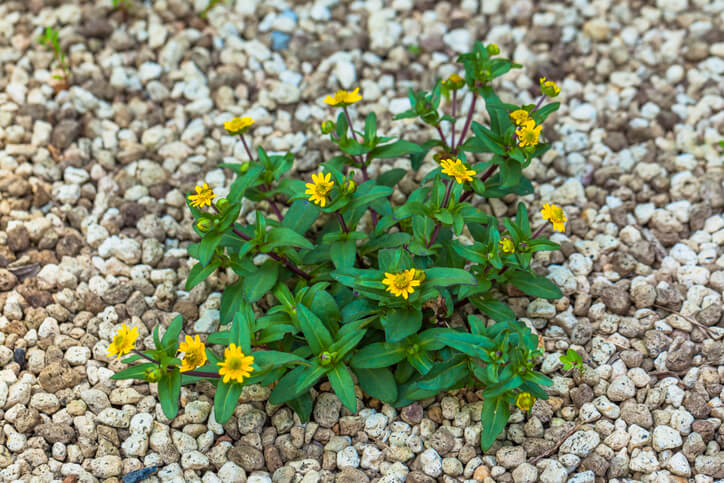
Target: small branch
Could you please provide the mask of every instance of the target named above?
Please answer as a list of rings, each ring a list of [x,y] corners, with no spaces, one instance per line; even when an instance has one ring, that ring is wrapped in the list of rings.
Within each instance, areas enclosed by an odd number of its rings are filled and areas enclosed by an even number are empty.
[[[302,270],[295,265],[289,260],[285,257],[279,255],[273,252],[266,253],[271,258],[285,265],[289,269],[293,272],[302,277],[306,280],[311,280],[312,276],[306,272]],[[233,230],[234,233],[241,238],[247,241],[251,240],[251,237],[250,237],[234,227]]]
[[[536,105],[530,112],[531,114],[537,110],[541,107],[542,103],[546,97],[545,95],[542,95],[538,101]]]
[[[583,423],[580,423],[575,426],[568,432],[563,436],[555,446],[529,461],[530,464],[534,465],[540,460],[552,454],[572,435],[579,430]]]
[[[441,140],[445,146],[446,150],[448,147],[447,142],[441,128],[440,124],[437,124],[435,127],[436,129],[439,134]]]
[[[216,373],[208,371],[196,371],[192,370],[190,371],[186,371],[182,373],[182,375],[186,375],[198,377],[207,377],[220,379],[222,377],[217,373]]]
[[[242,141],[244,147],[248,156],[251,161],[254,161],[254,158],[247,143],[243,134],[241,134],[239,135]]]
[[[452,94],[452,100],[451,117],[453,117],[453,121],[451,121],[451,140],[450,147],[453,152],[455,149],[455,140],[456,108],[457,100],[456,96],[457,90],[454,90]]]
[[[473,99],[462,131],[457,145],[458,149],[462,145],[468,130],[470,127],[475,109],[477,98],[477,94],[473,91],[472,93]],[[457,147],[454,153],[457,154]]]
[[[349,229],[347,226],[341,213],[337,212],[335,212],[335,216],[336,215],[341,228],[344,233],[349,233]]]
[[[442,206],[442,208],[446,208],[449,202],[452,191],[452,187],[454,182],[451,178],[446,186],[446,190]],[[429,248],[435,242],[439,232],[441,226],[441,222],[438,222],[435,227],[432,235],[429,242],[428,241],[427,248]]]
[[[349,114],[346,105],[343,109],[348,123],[348,126],[352,134],[355,141],[359,142],[356,134],[353,128],[353,127],[350,115]]]
[[[692,324],[700,328],[710,339],[714,340],[718,340],[719,337],[715,337],[713,333],[710,331],[709,327],[692,318],[681,313],[677,311],[673,310],[661,305],[655,304],[653,306],[669,312],[679,316],[686,320]]]
[[[159,362],[149,356],[146,355],[140,351],[136,349],[132,349],[132,352],[149,361],[155,364],[159,364],[157,363]]]

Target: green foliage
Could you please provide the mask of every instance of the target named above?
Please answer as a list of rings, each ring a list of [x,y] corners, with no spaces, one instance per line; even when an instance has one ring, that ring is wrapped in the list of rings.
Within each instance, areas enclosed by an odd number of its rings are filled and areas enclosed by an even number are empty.
[[[414,119],[436,128],[441,137],[420,143],[383,136],[374,112],[356,125],[346,107],[357,102],[353,94],[328,103],[340,108],[335,121],[326,121],[322,129],[341,154],[320,164],[315,182],[286,177],[294,162],[292,154],[269,154],[259,146],[255,157],[241,134],[249,159],[241,164],[223,164],[237,175],[228,194],[208,209],[189,203],[201,241],[188,247],[190,255],[198,260],[186,279],[189,291],[221,267],[240,277],[224,289],[220,307],[221,330],[208,336],[208,345],[235,345],[254,357],[252,374],[241,382],[219,380],[216,354],[207,348],[209,363],[199,370],[213,372],[208,376],[185,375],[175,380],[168,371],[177,348],[171,340],[180,334],[174,331],[149,352],[165,371],[158,388],[161,398],[173,399],[179,385],[204,377],[216,383],[215,417],[221,424],[231,416],[244,384],[275,384],[269,402],[288,405],[306,422],[313,408],[309,388],[326,379],[347,409],[356,412],[358,404],[355,383],[368,394],[398,407],[457,388],[480,389],[483,396],[481,446],[487,450],[503,429],[519,394],[546,399],[544,387],[552,382],[534,368],[542,353],[537,336],[505,304],[504,295],[512,287],[534,297],[555,298],[562,296],[553,283],[531,271],[534,252],[559,249],[557,245],[532,232],[527,207],[518,202],[515,218],[496,219],[470,202],[474,195],[489,198],[529,194],[533,187],[521,171],[549,147],[543,142],[524,148],[518,145],[509,112],[524,107],[535,122],[542,122],[558,105],[522,106],[504,104],[495,93],[492,80],[519,66],[497,56],[498,47],[476,44],[472,52],[459,56],[466,75],[446,82],[438,81],[431,91],[409,91],[410,109],[396,117]],[[458,180],[438,167],[429,172],[404,200],[392,196],[399,185],[417,178],[417,170],[431,150],[435,160],[459,160],[470,173]],[[268,203],[275,212],[270,216],[256,210],[254,223],[246,226],[239,221],[242,199]],[[373,159],[408,158],[412,169],[384,169],[375,179],[368,175]],[[461,103],[465,88],[474,100],[469,113],[445,112],[442,97]],[[474,122],[475,103],[484,101],[490,123]],[[448,141],[443,135],[443,123],[462,125]],[[456,314],[469,303],[476,312],[463,322]],[[142,368],[122,370],[116,377],[138,377]],[[167,401],[161,405],[169,418],[177,407]],[[285,214],[276,207],[278,202],[287,207]]]
[[[46,27],[42,34],[37,38],[37,42],[53,50],[54,56],[56,61],[62,70],[63,76],[54,75],[53,78],[63,81],[66,88],[69,86],[70,71],[67,62],[65,53],[62,49],[59,42],[59,34],[57,30],[51,27]]]
[[[571,349],[568,349],[565,355],[561,355],[560,358],[561,363],[563,363],[563,368],[566,372],[576,367],[582,374],[585,369],[582,358],[577,352]]]

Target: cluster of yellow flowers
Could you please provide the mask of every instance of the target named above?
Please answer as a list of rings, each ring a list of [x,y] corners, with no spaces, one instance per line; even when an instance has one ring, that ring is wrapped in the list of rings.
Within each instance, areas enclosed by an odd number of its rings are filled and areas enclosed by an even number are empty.
[[[515,132],[519,142],[520,147],[533,146],[537,145],[539,142],[539,138],[542,127],[542,125],[537,126],[534,120],[529,115],[528,111],[522,109],[518,109],[510,113],[510,117],[518,127]]]
[[[253,370],[254,357],[244,355],[241,348],[232,343],[225,350],[224,361],[217,363],[219,370],[219,375],[223,377],[223,382],[235,381],[241,383],[248,378]],[[194,338],[186,334],[185,341],[180,343],[178,351],[184,354],[180,371],[185,372],[191,371],[206,364],[207,360],[205,345],[197,334]],[[121,328],[113,339],[107,351],[108,358],[114,356],[118,359],[134,350],[136,341],[139,335],[137,327],[130,328],[123,323]]]

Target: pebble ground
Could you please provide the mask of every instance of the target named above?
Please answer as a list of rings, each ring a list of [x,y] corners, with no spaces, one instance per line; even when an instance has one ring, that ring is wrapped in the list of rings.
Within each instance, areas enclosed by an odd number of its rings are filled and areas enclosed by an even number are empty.
[[[0,7],[0,480],[32,482],[119,481],[125,473],[158,464],[159,472],[145,481],[232,482],[536,482],[724,482],[724,358],[722,292],[724,285],[724,171],[716,144],[724,135],[724,3],[720,0],[611,0],[551,2],[485,0],[221,1],[204,22],[198,15],[207,0],[128,0],[126,10],[111,10],[110,1],[4,0]],[[559,81],[562,107],[544,129],[554,148],[525,170],[537,192],[524,200],[535,214],[544,201],[563,205],[570,220],[565,233],[553,235],[563,252],[537,256],[537,270],[557,282],[566,296],[557,301],[510,298],[518,316],[544,336],[547,353],[540,368],[554,380],[549,401],[539,401],[528,415],[515,411],[505,433],[485,455],[478,447],[480,401],[477,393],[460,390],[398,410],[359,394],[359,413],[349,415],[326,383],[317,388],[312,421],[303,426],[288,408],[269,405],[267,388],[248,387],[231,421],[221,427],[211,413],[212,390],[204,384],[183,388],[181,414],[171,422],[162,415],[154,386],[108,380],[120,364],[105,357],[107,345],[122,322],[140,326],[142,344],[149,343],[149,329],[182,313],[190,332],[207,333],[218,327],[220,293],[230,276],[219,272],[188,293],[183,284],[192,263],[184,248],[195,240],[184,198],[197,183],[206,182],[223,196],[233,178],[218,163],[244,160],[243,147],[220,128],[232,115],[250,115],[256,120],[252,141],[272,151],[290,150],[297,157],[291,176],[307,177],[333,152],[317,129],[331,115],[321,99],[337,89],[360,87],[364,99],[353,112],[357,117],[374,110],[387,133],[418,141],[434,134],[415,124],[391,121],[392,115],[407,108],[406,89],[431,86],[435,78],[459,71],[453,60],[476,40],[497,43],[505,54],[524,66],[498,82],[504,99],[518,103],[535,102],[541,75]],[[47,25],[56,27],[73,73],[70,90],[54,91],[52,54],[34,40]],[[586,372],[564,371],[558,357],[570,347],[585,354]],[[499,217],[515,211],[514,200],[474,200]],[[414,188],[416,180],[412,173],[403,180],[398,198]],[[410,166],[403,159],[372,169]]]

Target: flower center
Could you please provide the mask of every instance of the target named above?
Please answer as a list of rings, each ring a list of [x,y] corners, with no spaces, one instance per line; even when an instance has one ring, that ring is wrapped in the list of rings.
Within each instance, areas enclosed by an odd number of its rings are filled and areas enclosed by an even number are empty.
[[[396,288],[401,290],[407,288],[409,284],[409,281],[407,275],[403,273],[398,275],[394,278],[393,284]]]
[[[242,366],[242,362],[240,358],[234,357],[227,361],[227,365],[228,369],[232,371],[236,371],[240,370]]]
[[[564,215],[562,209],[558,207],[554,207],[553,210],[552,216],[553,220],[558,222],[563,221]]]
[[[331,183],[320,182],[322,183],[318,183],[315,187],[315,192],[317,196],[321,197],[325,197],[330,191],[332,187]]]

